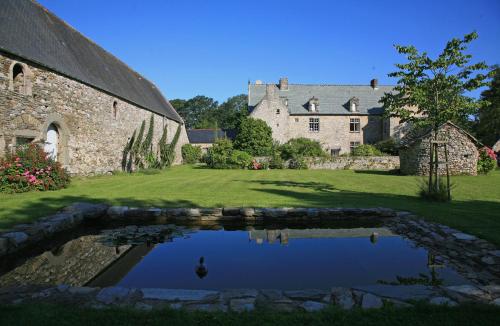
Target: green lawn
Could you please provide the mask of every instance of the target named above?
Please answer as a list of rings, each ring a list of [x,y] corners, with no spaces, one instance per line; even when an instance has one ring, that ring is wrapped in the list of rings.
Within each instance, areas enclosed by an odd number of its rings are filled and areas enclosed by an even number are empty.
[[[120,325],[179,325],[183,326],[192,325],[288,325],[346,325],[350,326],[361,325],[402,325],[436,325],[440,326],[469,325],[491,326],[500,324],[500,308],[486,305],[466,305],[454,308],[444,307],[433,307],[426,305],[418,305],[414,308],[396,309],[389,307],[376,310],[363,311],[358,309],[346,312],[333,307],[318,313],[289,313],[260,310],[249,313],[215,313],[175,311],[166,309],[147,313],[125,309],[100,310],[50,305],[31,305],[27,306],[0,306],[0,325],[68,325],[72,326],[87,325]]]
[[[440,222],[487,239],[500,245],[500,170],[495,171],[487,176],[459,176],[452,179],[456,186],[451,203],[431,203],[420,200],[417,196],[419,178],[416,177],[392,175],[390,173],[374,171],[286,170],[250,171],[244,170],[213,170],[199,167],[179,166],[160,173],[106,176],[75,179],[70,187],[61,191],[18,194],[0,194],[0,229],[5,229],[14,224],[32,220],[51,213],[75,201],[101,201],[116,205],[172,207],[214,207],[223,206],[288,207],[366,207],[382,206],[414,212],[430,220]]]

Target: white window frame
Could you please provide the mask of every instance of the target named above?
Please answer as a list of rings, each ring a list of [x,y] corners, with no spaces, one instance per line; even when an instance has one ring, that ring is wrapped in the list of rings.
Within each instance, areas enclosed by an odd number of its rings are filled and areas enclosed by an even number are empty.
[[[315,117],[317,118],[309,118],[309,132],[319,132],[320,130],[320,121],[319,117]]]

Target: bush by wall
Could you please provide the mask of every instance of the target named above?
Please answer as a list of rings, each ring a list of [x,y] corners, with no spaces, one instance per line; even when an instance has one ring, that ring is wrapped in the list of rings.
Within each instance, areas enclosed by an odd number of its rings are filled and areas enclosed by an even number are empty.
[[[487,174],[491,171],[494,170],[497,164],[497,158],[495,152],[491,149],[487,147],[483,147],[479,152],[479,156],[477,166],[477,170],[478,174]]]
[[[299,157],[326,157],[326,152],[322,149],[321,145],[318,141],[305,138],[295,138],[290,140],[281,146],[281,156],[284,160],[288,160],[293,159]]]
[[[393,137],[377,142],[374,146],[383,153],[391,155],[397,156],[399,152],[398,146]]]
[[[362,144],[353,149],[350,154],[352,156],[381,156],[382,152],[374,146],[372,145],[366,144]]]
[[[273,141],[272,136],[272,130],[265,121],[258,119],[254,119],[248,117],[242,120],[237,136],[235,140],[234,147],[239,150],[244,151],[254,156],[266,156],[271,154]]]
[[[201,161],[202,157],[202,151],[200,147],[189,144],[184,144],[181,149],[182,154],[183,162],[189,164],[199,163]]]
[[[14,154],[7,154],[5,159],[0,159],[0,192],[15,193],[31,191],[36,190],[40,191],[55,190],[67,187],[70,182],[70,176],[60,163],[49,158],[42,148],[34,144],[28,144],[17,148]]]

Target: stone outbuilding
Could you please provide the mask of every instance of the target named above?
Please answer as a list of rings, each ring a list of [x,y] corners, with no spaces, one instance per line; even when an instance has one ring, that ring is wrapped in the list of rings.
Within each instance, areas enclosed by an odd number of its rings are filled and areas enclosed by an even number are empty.
[[[478,145],[480,145],[477,139],[456,125],[451,122],[446,122],[438,128],[438,141],[447,141],[449,171],[451,175],[477,175]],[[411,175],[426,175],[429,173],[430,151],[430,143],[433,138],[433,132],[429,129],[421,129],[410,132],[401,139],[399,152],[400,160],[400,169],[402,174]],[[441,162],[445,161],[445,154],[444,147],[440,146],[438,152],[438,160]],[[446,174],[446,164],[440,164],[438,172],[442,175]]]
[[[234,140],[235,136],[235,130],[210,129],[190,129],[186,131],[190,144],[197,146],[201,148],[203,153],[206,153],[210,147],[212,147],[217,139],[226,138]]]
[[[87,38],[36,2],[28,0],[1,0],[0,10],[0,157],[23,144],[36,142],[73,174],[99,174],[121,169],[121,163],[123,150],[134,131],[140,127],[142,121],[149,122],[150,116],[154,115],[154,135],[153,144],[157,144],[165,129],[169,132],[167,140],[172,140],[177,130],[181,128],[176,154],[176,164],[181,162],[180,146],[188,141],[182,118],[177,113],[155,85],[114,56]]]

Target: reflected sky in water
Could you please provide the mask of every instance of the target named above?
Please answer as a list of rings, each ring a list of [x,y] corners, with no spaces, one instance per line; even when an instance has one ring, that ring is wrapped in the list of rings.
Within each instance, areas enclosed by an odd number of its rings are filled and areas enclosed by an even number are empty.
[[[375,243],[369,236],[355,237],[335,237],[303,238],[301,234],[293,236],[293,232],[283,236],[280,243],[279,230],[272,231],[269,238],[258,237],[265,231],[250,235],[249,231],[201,230],[184,238],[176,238],[173,242],[157,244],[118,281],[118,285],[129,287],[146,287],[198,289],[249,288],[297,289],[304,288],[329,288],[333,286],[349,286],[374,284],[380,281],[394,282],[398,276],[408,278],[425,274],[430,277],[429,258],[427,251],[422,248],[415,248],[411,242],[399,236],[379,236]],[[446,284],[464,284],[468,282],[448,267],[436,268],[434,276]],[[196,274],[200,257],[204,257],[204,265],[208,272],[202,279]],[[108,276],[104,272],[96,281],[101,286],[117,282],[107,280]],[[118,274],[111,267],[106,273]]]

